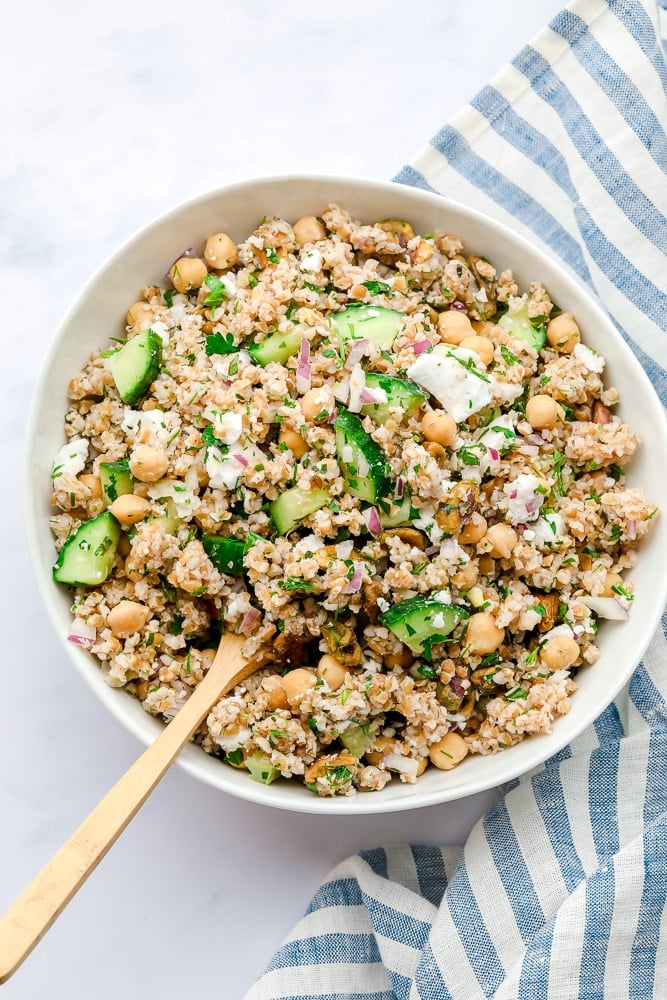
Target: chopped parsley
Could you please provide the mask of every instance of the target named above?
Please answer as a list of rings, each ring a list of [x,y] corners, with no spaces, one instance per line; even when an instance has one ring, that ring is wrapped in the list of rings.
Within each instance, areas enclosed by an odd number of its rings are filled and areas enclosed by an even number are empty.
[[[315,585],[302,578],[288,577],[285,580],[279,581],[278,586],[285,591],[289,592],[294,591],[303,591],[310,592],[315,590]]]
[[[235,343],[232,333],[223,334],[219,332],[218,333],[207,335],[205,348],[207,356],[216,355],[227,355],[239,352],[239,348]]]
[[[209,273],[204,280],[204,284],[211,290],[210,294],[204,299],[204,305],[212,309],[214,309],[220,305],[226,300],[226,288],[224,282],[216,275]]]

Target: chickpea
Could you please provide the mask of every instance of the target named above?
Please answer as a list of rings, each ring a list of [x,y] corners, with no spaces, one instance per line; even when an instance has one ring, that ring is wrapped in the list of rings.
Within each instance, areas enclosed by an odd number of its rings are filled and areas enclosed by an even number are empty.
[[[150,616],[150,611],[146,606],[138,602],[130,600],[123,600],[109,611],[107,618],[107,624],[115,637],[126,637],[135,633],[142,629]]]
[[[453,732],[449,732],[440,740],[429,747],[429,757],[432,763],[439,769],[448,770],[452,769],[458,765],[468,754],[468,748],[464,739],[457,733]]]
[[[487,612],[478,612],[469,618],[464,642],[471,654],[484,656],[494,651],[503,643],[505,630],[497,626],[492,615]]]
[[[354,284],[351,288],[349,293],[351,297],[359,301],[363,301],[369,297],[369,291],[364,285],[360,284]]]
[[[329,389],[325,388],[312,388],[304,394],[301,400],[301,409],[304,417],[308,420],[315,421],[321,413],[322,415],[321,420],[326,420],[333,407],[334,403],[333,397]]]
[[[279,443],[284,444],[290,449],[297,460],[307,453],[309,447],[302,436],[298,431],[282,426],[279,437]]]
[[[175,288],[182,293],[186,293],[194,289],[201,287],[208,273],[208,270],[204,261],[199,258],[194,258],[182,257],[173,264],[169,273],[170,277]]]
[[[81,483],[88,487],[91,499],[98,499],[102,497],[102,486],[100,477],[92,474],[84,474],[79,477]]]
[[[469,318],[463,311],[450,309],[450,310],[440,313],[438,320],[438,331],[442,340],[449,344],[459,345],[462,340],[473,335],[473,328]]]
[[[396,667],[407,668],[413,663],[414,657],[408,646],[403,646],[398,652],[386,654],[383,658],[384,665],[389,669]]]
[[[464,591],[467,591],[474,586],[477,581],[478,575],[478,568],[474,560],[470,560],[466,565],[458,568],[456,572],[452,576],[452,581],[457,588]]]
[[[326,235],[326,230],[323,224],[314,216],[305,216],[296,221],[293,227],[294,236],[297,243],[300,247],[325,239]]]
[[[317,669],[317,676],[326,681],[329,687],[333,691],[338,690],[343,684],[347,675],[347,671],[342,663],[330,654],[325,654],[320,658]]]
[[[238,250],[236,245],[230,237],[224,233],[217,233],[210,236],[206,242],[204,252],[204,257],[207,264],[213,269],[217,271],[224,271],[233,267],[238,262]]]
[[[527,400],[525,412],[526,418],[533,428],[540,430],[543,429],[553,429],[564,416],[564,412],[562,408],[551,396],[544,394],[538,394]]]
[[[457,427],[456,422],[450,414],[443,410],[436,410],[425,413],[421,422],[422,434],[426,440],[437,443],[443,446],[451,447],[456,440],[457,434]]]
[[[458,538],[460,542],[473,544],[478,542],[484,537],[487,532],[487,521],[483,516],[474,511],[471,518],[463,527]]]
[[[133,494],[127,494],[119,496],[109,507],[109,510],[124,528],[135,524],[142,520],[147,514],[151,506],[148,500]]]
[[[580,331],[575,319],[571,313],[565,312],[550,320],[547,326],[547,340],[550,346],[551,346],[561,353],[571,354],[576,345],[580,340]]]
[[[399,741],[392,737],[381,735],[377,735],[370,750],[366,752],[365,757],[366,761],[371,764],[377,766],[382,760],[386,754],[393,753],[400,753],[401,749]]]
[[[424,446],[425,449],[430,456],[432,458],[439,464],[444,464],[447,457],[447,453],[444,447],[440,444],[436,442],[428,441]]]
[[[488,528],[486,536],[486,541],[490,546],[489,553],[492,557],[505,559],[510,557],[517,543],[518,539],[517,533],[511,526],[504,523],[497,523]]]
[[[494,560],[491,555],[486,554],[479,557],[478,564],[479,572],[485,575],[489,575],[493,572],[495,567]]]
[[[155,448],[143,444],[134,449],[129,460],[129,465],[133,476],[142,482],[149,483],[156,482],[164,476],[168,468],[168,459],[165,453]]]
[[[316,679],[315,672],[311,669],[299,667],[288,672],[282,679],[284,689],[287,700],[292,709],[297,709],[306,692],[316,686]]]
[[[475,335],[466,337],[459,344],[460,347],[475,352],[484,365],[488,366],[494,358],[494,344],[488,338]]]
[[[478,321],[472,320],[472,326],[474,331],[479,336],[491,339],[491,333],[494,331],[495,327],[493,323],[489,321]]]
[[[288,709],[289,705],[282,677],[278,676],[273,676],[265,679],[262,685],[268,694],[268,704],[271,711],[282,709]]]
[[[623,578],[618,573],[610,572],[606,574],[605,587],[600,596],[613,598],[619,596],[612,588],[615,586],[623,585]]]
[[[429,757],[422,757],[418,759],[418,763],[416,775],[417,777],[422,775],[426,769],[428,765],[429,761]]]
[[[131,306],[126,315],[126,322],[129,327],[133,327],[136,332],[141,332],[149,328],[153,321],[153,309],[147,302],[138,301]]]
[[[554,671],[572,666],[579,658],[580,652],[578,644],[572,635],[563,633],[555,636],[548,640],[540,650],[540,659],[549,670]]]

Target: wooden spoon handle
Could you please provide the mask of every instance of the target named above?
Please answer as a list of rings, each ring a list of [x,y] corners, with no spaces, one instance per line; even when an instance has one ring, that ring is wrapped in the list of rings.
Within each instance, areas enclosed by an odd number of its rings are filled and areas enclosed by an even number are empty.
[[[194,691],[177,715],[107,794],[20,896],[0,920],[0,985],[8,979],[33,949],[86,879],[97,866],[137,812],[185,744],[200,724],[221,692],[219,679],[211,670]]]

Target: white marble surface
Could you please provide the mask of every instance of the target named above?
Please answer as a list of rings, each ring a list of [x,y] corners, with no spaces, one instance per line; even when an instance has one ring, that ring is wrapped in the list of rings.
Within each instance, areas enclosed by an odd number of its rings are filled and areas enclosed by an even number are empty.
[[[289,3],[122,0],[101,7],[72,0],[33,0],[32,4],[8,5],[3,14],[3,58],[0,62],[0,199],[0,277],[5,305],[0,372],[3,552],[1,580],[5,646],[0,703],[0,909],[4,909],[140,751],[138,745],[97,703],[58,647],[40,606],[24,546],[20,490],[23,428],[36,374],[58,321],[87,276],[135,229],[180,200],[227,182],[259,174],[310,171],[388,177],[559,10],[559,0],[460,3],[432,0],[413,5],[377,0],[320,5],[298,0]],[[99,869],[21,970],[2,990],[7,1000],[146,998],[183,998],[211,988],[221,998],[240,998],[302,912],[319,881],[336,862],[360,848],[402,841],[460,843],[492,794],[411,813],[332,819],[275,812],[228,798],[173,769]]]

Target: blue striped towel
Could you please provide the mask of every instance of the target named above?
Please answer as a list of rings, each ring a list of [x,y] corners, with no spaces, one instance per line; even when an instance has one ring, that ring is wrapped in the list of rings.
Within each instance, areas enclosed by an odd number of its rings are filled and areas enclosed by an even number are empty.
[[[379,849],[348,860],[334,870],[247,1000],[302,998],[373,1000],[511,1000],[667,998],[667,615],[627,689],[582,736],[537,770],[504,788],[504,798],[473,830],[463,851],[425,847]],[[398,180],[474,204],[555,253],[595,292],[646,368],[664,404],[667,400],[667,219],[666,72],[659,32],[667,17],[651,0],[576,0],[402,170]]]

